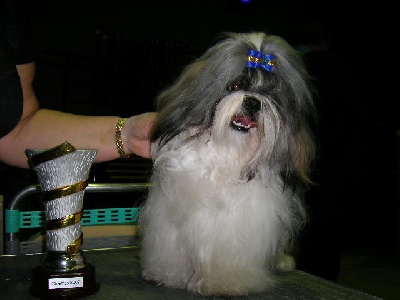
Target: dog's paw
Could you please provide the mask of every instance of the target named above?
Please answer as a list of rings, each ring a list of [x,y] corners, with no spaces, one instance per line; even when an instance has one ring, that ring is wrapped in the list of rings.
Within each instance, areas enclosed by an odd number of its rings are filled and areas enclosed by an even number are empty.
[[[161,285],[169,287],[178,288],[186,288],[188,281],[190,277],[182,272],[178,272],[178,271],[174,273],[172,272],[154,272],[147,270],[143,271],[142,270],[141,276],[142,280],[146,281],[154,285]]]
[[[275,284],[275,278],[270,274],[259,270],[251,272],[245,269],[235,272],[231,270],[225,273],[220,270],[214,274],[203,275],[203,276],[194,275],[189,282],[187,289],[192,292],[205,296],[228,297],[233,297],[246,296],[250,294],[257,293],[264,291],[271,287]]]
[[[294,257],[288,254],[283,254],[278,260],[276,267],[276,270],[279,272],[286,272],[293,271],[296,267],[296,265]]]

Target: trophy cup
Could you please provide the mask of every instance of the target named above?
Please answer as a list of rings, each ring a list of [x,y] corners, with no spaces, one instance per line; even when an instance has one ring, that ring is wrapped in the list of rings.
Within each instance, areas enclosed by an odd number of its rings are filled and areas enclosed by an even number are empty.
[[[77,150],[70,143],[66,142],[58,146],[47,150],[26,149],[26,154],[31,168],[35,170],[41,187],[41,198],[45,207],[46,225],[46,250],[41,265],[32,270],[32,286],[30,290],[31,294],[43,299],[69,299],[81,297],[91,294],[97,291],[99,287],[95,279],[95,268],[85,261],[84,253],[81,249],[83,238],[81,227],[81,223],[84,192],[87,186],[90,169],[97,154],[98,150]]]

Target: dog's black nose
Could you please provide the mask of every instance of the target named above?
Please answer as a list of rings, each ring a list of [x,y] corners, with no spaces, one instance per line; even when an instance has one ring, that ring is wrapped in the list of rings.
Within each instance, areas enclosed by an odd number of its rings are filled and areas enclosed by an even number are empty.
[[[257,98],[249,96],[246,96],[244,100],[244,108],[251,114],[253,114],[257,112],[261,109],[261,103]]]

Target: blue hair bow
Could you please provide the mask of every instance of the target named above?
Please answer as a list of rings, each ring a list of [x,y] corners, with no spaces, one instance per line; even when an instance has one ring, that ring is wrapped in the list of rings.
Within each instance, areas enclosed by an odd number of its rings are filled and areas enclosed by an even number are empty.
[[[269,72],[271,72],[274,66],[275,61],[274,60],[274,56],[271,54],[264,55],[261,51],[257,51],[250,49],[248,52],[247,60],[247,64],[246,66],[250,68],[260,68],[264,69]]]

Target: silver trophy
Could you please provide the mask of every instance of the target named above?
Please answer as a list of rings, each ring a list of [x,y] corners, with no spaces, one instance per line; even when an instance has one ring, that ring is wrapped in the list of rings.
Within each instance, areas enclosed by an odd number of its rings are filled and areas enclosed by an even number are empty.
[[[95,279],[95,268],[85,260],[84,254],[81,248],[83,237],[81,229],[81,221],[83,213],[83,199],[86,186],[87,188],[90,169],[99,150],[77,150],[70,143],[66,142],[58,146],[47,150],[28,149],[25,151],[32,169],[36,171],[41,188],[41,198],[45,207],[46,225],[46,250],[41,265],[32,270],[32,285],[30,293],[44,299],[68,299],[82,297],[96,292],[99,287]]]

